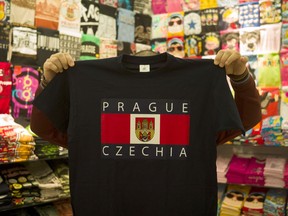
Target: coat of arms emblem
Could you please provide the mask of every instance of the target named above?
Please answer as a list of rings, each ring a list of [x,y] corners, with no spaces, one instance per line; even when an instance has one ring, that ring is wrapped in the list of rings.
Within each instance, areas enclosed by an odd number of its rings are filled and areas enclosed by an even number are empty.
[[[136,136],[139,140],[143,142],[147,142],[154,138],[155,131],[155,119],[153,118],[148,118],[142,117],[144,118],[139,117],[138,119],[138,116],[135,120],[135,132]]]

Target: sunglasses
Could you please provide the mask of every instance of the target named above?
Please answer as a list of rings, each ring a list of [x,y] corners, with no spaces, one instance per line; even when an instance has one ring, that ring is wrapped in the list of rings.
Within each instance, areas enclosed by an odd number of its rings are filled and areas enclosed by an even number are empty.
[[[243,201],[245,199],[241,196],[237,196],[238,194],[233,194],[230,193],[226,194],[226,197],[232,199],[233,197],[237,197],[235,198],[239,201]],[[240,195],[241,194],[239,194],[239,195]]]
[[[254,202],[252,201],[257,200],[259,202],[263,203],[264,202],[264,198],[260,197],[250,197],[245,199],[247,200],[245,201],[250,202]]]
[[[168,24],[169,26],[173,26],[175,22],[176,23],[178,23],[176,24],[181,25],[182,24],[182,20],[179,20],[175,21],[169,21]]]
[[[170,52],[174,52],[177,48],[178,51],[182,51],[183,49],[183,47],[182,46],[178,46],[176,47],[169,47],[167,50]]]

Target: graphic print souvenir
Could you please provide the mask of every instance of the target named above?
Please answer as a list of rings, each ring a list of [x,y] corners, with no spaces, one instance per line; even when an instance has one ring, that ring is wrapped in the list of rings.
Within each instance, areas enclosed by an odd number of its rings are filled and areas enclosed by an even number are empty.
[[[49,29],[45,28],[37,28],[37,59],[36,61],[37,65],[42,66],[44,63],[52,54],[60,52],[59,51],[59,32],[56,30]]]
[[[282,41],[281,45],[281,49],[288,49],[288,24],[282,24],[281,33],[281,41]]]
[[[6,62],[0,62],[0,113],[3,114],[9,114],[10,110],[10,106],[12,91],[12,74],[10,68],[10,63]]]
[[[166,2],[166,0],[152,0],[152,10],[154,15],[159,14],[163,14],[167,13],[166,6],[165,8]]]
[[[117,56],[119,56],[123,54],[132,55],[134,55],[136,52],[136,47],[135,43],[124,42],[122,41],[117,41]]]
[[[166,9],[167,13],[171,13],[178,12],[183,10],[182,8],[181,1],[177,0],[166,0]]]
[[[36,4],[35,21],[35,26],[38,27],[42,27],[51,29],[56,30],[58,29],[59,13],[59,7],[61,0],[48,0],[50,1],[44,0],[36,0]]]
[[[176,57],[183,58],[185,56],[184,45],[184,39],[179,37],[176,37],[168,39],[167,44],[167,52],[172,55]]]
[[[119,8],[118,11],[118,17],[117,22],[118,28],[117,35],[117,40],[126,42],[130,42],[130,43],[134,42],[134,35],[135,21],[134,12],[126,9]]]
[[[167,42],[166,40],[168,39],[164,38],[159,38],[157,39],[153,39],[151,42],[151,47],[154,52],[159,53],[163,53],[167,51]]]
[[[167,18],[168,14],[161,14],[157,15],[153,15],[152,18],[152,28],[151,39],[162,38],[166,38],[167,36]]]
[[[106,39],[102,38],[101,40],[100,38],[99,53],[99,57],[102,58],[107,58],[116,57],[117,55],[117,42],[116,40]]]
[[[259,3],[257,2],[253,2],[249,3],[241,4],[239,7],[239,21],[241,28],[250,27],[256,27],[260,25],[259,10]]]
[[[133,11],[133,8],[134,0],[118,0],[118,7],[121,8],[126,9],[132,11]]]
[[[135,36],[134,42],[143,44],[150,45],[151,31],[151,26],[152,20],[151,16],[146,15],[142,14],[136,14],[135,17],[135,31],[134,38]]]
[[[70,35],[62,33],[60,33],[59,40],[60,45],[59,46],[59,51],[62,52],[69,53],[75,60],[79,60],[80,56],[81,48],[81,34],[76,34]]]
[[[262,120],[266,119],[267,117],[278,116],[279,114],[279,105],[280,93],[279,88],[275,87],[260,87],[259,90],[260,97],[261,103]]]
[[[151,3],[152,0],[134,0],[134,12],[137,13],[149,15],[151,16],[152,13],[151,8],[152,8]]]
[[[116,0],[99,0],[99,3],[103,5],[106,5],[112,7],[117,8],[118,4],[118,1]]]
[[[0,23],[0,33],[1,31],[0,38],[0,61],[7,61],[8,54],[9,40],[10,25],[4,23]]]
[[[100,10],[99,23],[98,29],[96,33],[96,37],[100,38],[104,38],[111,39],[115,40],[116,38],[117,31],[116,26],[116,9],[113,7],[108,6],[99,4],[101,5],[99,5]]]
[[[216,215],[217,209],[216,146],[215,132],[230,129],[243,130],[235,102],[228,85],[224,69],[214,65],[212,60],[176,58],[167,53],[157,55],[141,57],[137,56],[123,55],[118,57],[86,61],[78,61],[75,66],[70,68],[64,73],[59,73],[49,84],[34,101],[34,105],[48,116],[55,127],[72,135],[69,139],[69,168],[74,172],[70,176],[73,212],[77,216],[100,215],[108,209],[113,216],[122,211],[123,215],[139,215],[139,208],[144,215],[169,215],[169,212],[174,212],[178,215],[196,215],[207,216]],[[205,191],[200,185],[211,185]],[[111,190],[112,186],[117,190],[116,194]],[[107,181],[111,176],[115,176],[112,181]],[[76,181],[85,182],[85,184],[76,184]],[[87,168],[87,160],[91,162]],[[193,205],[187,204],[188,199]],[[59,106],[60,100],[64,106]],[[110,204],[118,203],[116,207]],[[211,196],[216,198],[206,199]]]
[[[184,44],[185,46],[185,56],[190,57],[201,56],[202,52],[202,36],[200,35],[189,35],[191,36],[187,36],[186,35]]]
[[[219,33],[214,32],[210,32],[203,35],[202,43],[203,43],[202,55],[208,56],[211,55],[216,55],[216,53],[220,50],[221,46],[221,42]]]
[[[12,55],[10,59],[13,64],[24,65],[36,65],[37,47],[37,30],[32,28],[24,27],[16,27],[16,26],[12,28]]]
[[[40,78],[40,73],[34,68],[36,67],[24,66],[24,67],[17,65],[15,65],[13,69],[13,78],[12,101],[12,114],[14,118],[18,118],[21,115],[25,116],[28,118],[30,117],[32,110],[32,105],[35,95],[36,91],[38,87]]]
[[[281,28],[282,24],[280,23],[275,23],[277,24],[272,24],[262,25],[260,28],[261,39],[260,37],[259,51],[258,52],[263,54],[266,53],[277,53],[280,51],[281,39]]]
[[[222,49],[226,50],[227,49],[231,50],[235,50],[239,52],[239,32],[237,31],[221,31],[220,33],[221,37],[221,41]]]
[[[87,60],[96,59],[100,58],[100,40],[99,38],[92,35],[87,35],[83,34],[81,38],[81,49],[80,60]]]
[[[240,53],[243,55],[254,55],[259,53],[261,37],[260,39],[260,29],[258,28],[243,28],[241,29],[240,30]]]
[[[172,13],[168,14],[167,23],[168,27],[167,32],[167,36],[168,38],[175,37],[183,37],[184,35],[184,29],[183,18],[184,12],[181,12],[177,13]]]
[[[282,0],[282,14],[281,12],[282,16],[282,20],[283,24],[286,23],[288,23],[288,0]]]
[[[58,30],[62,33],[77,32],[81,31],[80,30],[81,12],[81,4],[80,0],[75,0],[71,1],[67,0],[61,0],[60,5],[60,12],[59,19]]]
[[[202,33],[212,32],[219,31],[218,26],[219,21],[219,17],[218,8],[211,8],[207,9],[204,9],[200,10],[201,23],[202,29]]]
[[[198,0],[183,0],[182,3],[182,8],[184,12],[194,10],[199,10],[200,8],[200,1]]]
[[[287,88],[288,88],[288,52],[282,52],[284,53],[280,53],[280,60],[281,68],[280,66],[281,70],[281,86]],[[288,95],[287,96],[288,98]]]
[[[35,0],[11,0],[10,17],[10,19],[11,23],[22,24],[32,26],[34,26],[35,14]],[[21,14],[21,16],[18,15]]]
[[[281,83],[280,76],[280,63],[279,54],[267,54],[265,55],[258,55],[258,67],[259,67],[258,71],[259,75],[258,86],[261,87],[280,87]]]
[[[282,19],[281,14],[281,0],[276,0],[274,1],[265,1],[259,2],[260,21],[260,25],[267,24],[269,24],[281,22]]]
[[[202,32],[201,21],[199,11],[189,11],[184,13],[184,35],[187,36],[194,34],[200,34]]]
[[[10,0],[0,0],[0,22],[9,22],[10,20]]]
[[[226,7],[222,8],[219,9],[219,14],[220,18],[219,23],[219,29],[222,30],[234,30],[239,28],[240,27],[239,20],[239,6],[235,5],[237,6],[230,7]]]
[[[99,4],[96,3],[92,1],[86,0],[82,0],[81,3],[81,15],[80,32],[83,34],[96,35],[97,29],[98,31],[99,21],[100,12],[99,8]]]

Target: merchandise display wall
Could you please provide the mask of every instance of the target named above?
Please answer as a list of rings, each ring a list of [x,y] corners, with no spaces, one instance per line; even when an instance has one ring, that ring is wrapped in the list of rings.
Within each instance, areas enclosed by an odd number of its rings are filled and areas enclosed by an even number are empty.
[[[81,0],[0,0],[0,145],[1,178],[0,184],[5,190],[6,198],[0,201],[0,211],[28,205],[61,199],[66,199],[69,195],[62,196],[63,191],[52,195],[48,192],[41,196],[40,190],[46,188],[37,186],[35,194],[27,194],[20,189],[22,195],[10,193],[5,182],[11,187],[19,182],[9,181],[7,174],[12,170],[15,176],[25,168],[26,180],[31,173],[37,181],[37,172],[29,164],[34,163],[52,175],[62,183],[62,177],[57,174],[56,162],[62,162],[62,166],[67,166],[67,150],[33,136],[29,130],[29,120],[36,90],[39,85],[43,64],[50,55],[59,52],[67,52],[77,60],[84,60],[114,57],[123,54],[130,54],[149,49],[160,53],[167,52],[181,58],[212,58],[221,49],[237,50],[242,55],[248,57],[248,67],[254,79],[261,96],[262,121],[243,136],[237,138],[218,148],[217,168],[219,185],[219,214],[239,215],[248,211],[269,215],[282,215],[287,205],[288,171],[288,53],[288,0],[262,1],[187,0],[183,1],[167,0],[115,0],[111,1],[101,0],[97,1]],[[247,205],[246,198],[255,192],[264,199],[257,207]],[[244,198],[234,205],[226,198],[231,196],[231,191],[239,191]],[[18,138],[19,131],[30,137],[29,141]],[[274,203],[272,197],[278,197],[281,201]],[[65,188],[65,182],[61,187],[54,182],[57,188]],[[242,163],[242,169],[234,165]],[[247,185],[242,189],[236,185]],[[56,207],[50,207],[56,211]],[[34,161],[28,163],[23,161]]]

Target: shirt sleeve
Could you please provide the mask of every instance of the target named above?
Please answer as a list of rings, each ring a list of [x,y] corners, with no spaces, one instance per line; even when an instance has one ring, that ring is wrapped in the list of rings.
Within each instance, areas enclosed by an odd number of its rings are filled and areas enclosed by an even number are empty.
[[[67,131],[69,120],[70,103],[69,96],[68,72],[67,72],[56,75],[46,88],[41,92],[37,95],[33,103],[33,107],[31,119],[31,127],[32,131],[42,138],[54,143],[64,146],[68,145],[67,144]]]
[[[244,134],[245,132],[244,128],[242,124],[238,110],[227,81],[226,74],[224,69],[218,68],[216,72],[218,72],[218,78],[215,84],[215,86],[213,90],[214,95],[213,95],[215,114],[216,117],[215,122],[216,134],[217,134],[223,131],[235,131],[235,134],[242,133]]]
[[[249,74],[249,79],[245,82],[240,84],[235,82],[231,82],[233,88],[235,93],[235,102],[245,131],[249,130],[250,129],[260,122],[262,117],[261,110],[260,97],[254,81],[252,76],[250,75]],[[222,144],[232,139],[241,134],[241,132],[239,131],[231,130],[228,130],[224,131],[220,131],[218,134],[217,138],[217,142],[218,144]]]

